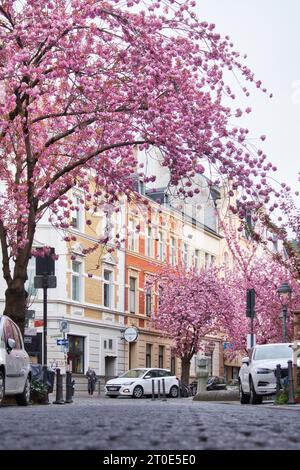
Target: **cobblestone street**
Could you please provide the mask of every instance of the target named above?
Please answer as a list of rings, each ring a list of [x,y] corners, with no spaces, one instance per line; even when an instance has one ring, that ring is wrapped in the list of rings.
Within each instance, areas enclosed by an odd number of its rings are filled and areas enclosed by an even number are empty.
[[[0,409],[0,429],[1,435],[0,450],[24,449],[34,449],[71,450],[78,449],[113,450],[136,449],[149,450],[162,449],[166,450],[237,449],[300,449],[299,425],[300,421],[300,410],[298,406],[286,408],[278,408],[269,403],[260,406],[242,405],[235,403],[216,403],[194,402],[190,399],[161,401],[148,399],[139,400],[98,398],[94,396],[90,398],[76,398],[73,404],[65,405],[33,406],[23,408],[15,406],[6,406]]]

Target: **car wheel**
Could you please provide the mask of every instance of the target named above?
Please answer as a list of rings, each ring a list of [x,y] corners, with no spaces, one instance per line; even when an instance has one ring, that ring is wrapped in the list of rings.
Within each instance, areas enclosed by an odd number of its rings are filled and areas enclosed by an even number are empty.
[[[169,392],[169,396],[172,398],[177,398],[178,396],[178,387],[175,385],[173,385],[170,390]]]
[[[240,403],[243,404],[249,404],[250,402],[250,396],[249,394],[245,394],[243,391],[241,382],[239,382],[239,387]]]
[[[16,395],[16,401],[19,406],[26,406],[30,404],[30,377],[27,376],[26,382],[25,383],[23,392],[20,394]]]
[[[141,388],[143,387],[139,385],[135,387],[133,391],[133,395],[132,393],[133,398],[141,398],[143,396],[144,392],[143,388]]]
[[[256,394],[253,382],[250,376],[249,387],[250,385],[250,404],[256,405],[257,404],[261,404],[262,402],[262,397]]]
[[[4,375],[2,371],[0,371],[0,407],[3,403],[5,394],[5,380]]]

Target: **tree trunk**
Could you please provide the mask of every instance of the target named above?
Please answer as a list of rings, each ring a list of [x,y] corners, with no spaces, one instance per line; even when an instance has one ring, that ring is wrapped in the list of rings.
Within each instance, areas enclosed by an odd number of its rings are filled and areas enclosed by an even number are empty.
[[[18,279],[13,279],[6,290],[5,295],[6,300],[4,314],[10,317],[19,327],[21,331],[22,335],[24,335],[25,317],[27,294],[24,285],[26,280]]]
[[[190,375],[190,371],[191,359],[189,356],[185,356],[181,358],[181,380],[183,383],[188,385],[189,383]]]

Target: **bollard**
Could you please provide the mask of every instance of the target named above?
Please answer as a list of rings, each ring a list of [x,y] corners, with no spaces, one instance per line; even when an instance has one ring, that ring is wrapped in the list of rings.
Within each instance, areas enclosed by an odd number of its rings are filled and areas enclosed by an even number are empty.
[[[47,365],[43,365],[43,382],[44,388],[45,390],[43,399],[41,402],[41,404],[46,404],[44,405],[50,404],[49,399],[48,392],[48,388],[47,377],[48,369]]]
[[[98,396],[100,396],[101,392],[101,386],[100,377],[98,377],[97,381],[98,379]]]
[[[67,371],[66,374],[66,398],[65,403],[73,403],[73,398],[72,400],[73,393],[72,376],[72,375],[70,371]]]
[[[276,379],[276,399],[280,398],[279,397],[280,391],[282,387],[281,386],[281,366],[282,365],[278,364],[276,366],[276,373],[275,371]]]
[[[293,375],[293,369],[292,360],[289,360],[288,363],[288,404],[296,404],[295,396],[294,392]]]
[[[181,382],[182,381],[178,380],[178,398],[181,398]]]
[[[160,399],[160,380],[157,381],[158,385],[158,399]]]
[[[154,379],[152,379],[152,400],[155,400],[155,386]]]
[[[166,379],[162,378],[162,391],[163,397],[162,401],[166,401],[166,395],[165,384],[165,380]]]
[[[75,381],[74,378],[71,382],[72,390],[72,398],[74,396],[75,390]]]
[[[56,400],[52,403],[55,404],[64,404],[63,395],[63,378],[60,372],[60,368],[56,369]]]

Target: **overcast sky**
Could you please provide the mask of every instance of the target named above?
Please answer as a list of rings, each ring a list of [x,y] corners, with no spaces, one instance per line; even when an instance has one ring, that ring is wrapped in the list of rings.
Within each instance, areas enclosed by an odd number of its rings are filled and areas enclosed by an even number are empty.
[[[257,139],[258,148],[264,148],[269,158],[278,168],[277,178],[290,183],[294,189],[298,189],[297,174],[300,170],[300,30],[300,0],[229,0],[198,0],[197,14],[202,19],[216,24],[216,31],[224,35],[228,34],[231,38],[236,50],[248,54],[247,63],[255,74],[257,79],[262,80],[264,86],[274,95],[272,99],[257,90],[255,86],[250,87],[251,94],[247,101],[248,105],[252,107],[253,112],[247,119],[246,124],[253,136],[258,137],[263,134],[267,134],[267,139],[263,144]],[[236,99],[237,108],[239,103]]]

